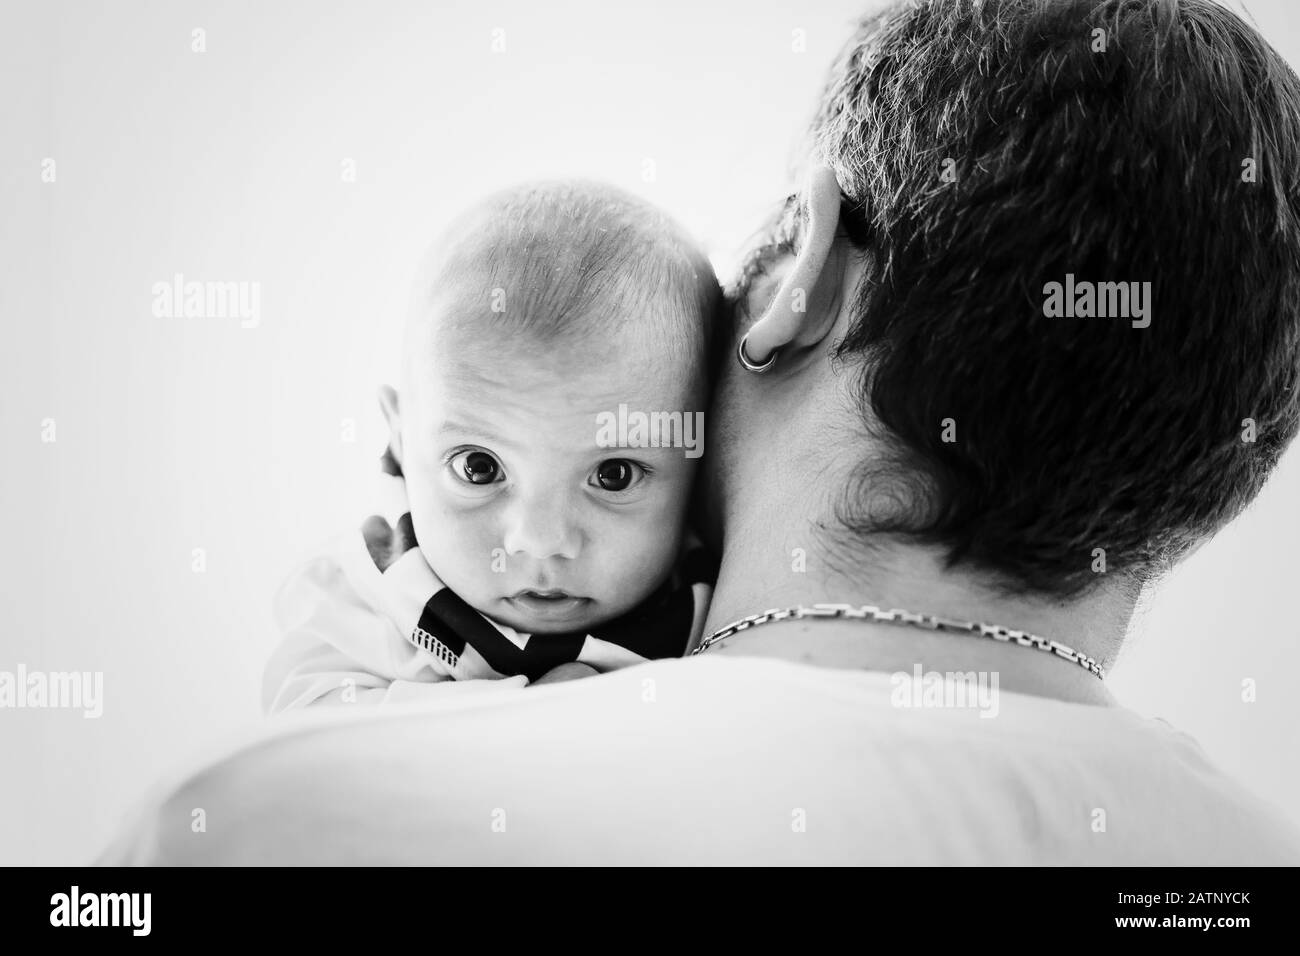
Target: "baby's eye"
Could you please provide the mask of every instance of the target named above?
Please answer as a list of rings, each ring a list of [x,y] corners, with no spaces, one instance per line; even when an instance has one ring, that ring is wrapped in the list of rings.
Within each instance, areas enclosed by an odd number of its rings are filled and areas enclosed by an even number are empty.
[[[481,451],[472,450],[457,454],[451,460],[449,464],[454,475],[460,480],[477,485],[487,485],[502,479],[502,467],[491,454]]]
[[[594,476],[596,485],[606,491],[618,492],[626,490],[638,481],[643,476],[643,469],[634,463],[624,459],[612,459],[601,462],[598,466]]]

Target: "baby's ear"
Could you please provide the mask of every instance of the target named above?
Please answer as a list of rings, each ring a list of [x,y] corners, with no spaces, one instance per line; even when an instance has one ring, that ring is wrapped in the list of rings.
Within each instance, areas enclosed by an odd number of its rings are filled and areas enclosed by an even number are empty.
[[[382,385],[379,390],[378,396],[381,409],[389,428],[389,447],[384,458],[391,457],[397,465],[399,475],[402,459],[401,431],[398,394],[395,389],[388,385]]]

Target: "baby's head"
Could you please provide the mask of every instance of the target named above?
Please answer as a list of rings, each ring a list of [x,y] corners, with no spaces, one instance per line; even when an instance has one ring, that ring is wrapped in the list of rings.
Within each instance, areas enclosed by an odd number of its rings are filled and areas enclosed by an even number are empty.
[[[458,219],[434,245],[416,282],[406,334],[401,394],[383,393],[394,452],[405,476],[416,537],[429,564],[448,586],[476,609],[504,624],[526,632],[582,631],[632,610],[664,581],[677,555],[703,435],[695,426],[708,401],[709,345],[720,292],[709,262],[665,216],[637,198],[607,186],[583,182],[527,184],[489,197]],[[662,426],[680,422],[675,438]]]

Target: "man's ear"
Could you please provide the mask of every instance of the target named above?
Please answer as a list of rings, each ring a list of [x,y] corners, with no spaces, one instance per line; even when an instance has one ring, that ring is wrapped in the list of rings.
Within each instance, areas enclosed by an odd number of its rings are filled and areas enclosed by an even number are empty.
[[[834,324],[834,303],[838,301],[846,258],[842,242],[837,254],[833,255],[841,205],[841,193],[834,171],[825,165],[810,169],[803,194],[807,207],[807,224],[795,263],[766,311],[749,329],[745,350],[749,359],[756,364],[764,363],[774,351],[791,347],[809,347],[822,339]]]
[[[389,428],[389,449],[399,468],[402,464],[403,454],[401,439],[401,432],[398,393],[394,388],[388,385],[382,385],[379,390],[378,396],[381,409]]]

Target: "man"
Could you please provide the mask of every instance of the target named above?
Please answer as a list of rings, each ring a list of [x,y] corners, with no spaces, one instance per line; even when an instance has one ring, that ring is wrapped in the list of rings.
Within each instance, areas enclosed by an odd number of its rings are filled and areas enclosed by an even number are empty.
[[[1300,863],[1297,830],[1215,770],[1190,738],[1115,705],[1101,678],[1118,653],[1138,595],[1172,562],[1209,538],[1251,500],[1296,430],[1300,315],[1300,81],[1250,27],[1209,1],[988,0],[899,5],[864,21],[835,67],[814,126],[807,184],[748,263],[735,291],[736,333],[716,386],[700,520],[722,560],[702,654],[523,692],[500,691],[383,713],[308,715],[188,780],[145,813],[105,862],[1248,864]],[[192,807],[204,807],[209,831],[196,839],[188,824]]]

